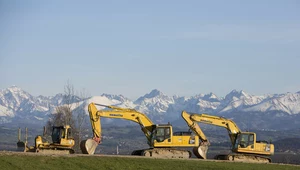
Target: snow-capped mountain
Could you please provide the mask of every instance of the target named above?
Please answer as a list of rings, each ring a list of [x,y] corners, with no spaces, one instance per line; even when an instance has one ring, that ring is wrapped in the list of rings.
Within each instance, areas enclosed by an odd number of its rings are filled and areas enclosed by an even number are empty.
[[[0,91],[0,124],[3,123],[11,122],[13,117],[14,118],[25,121],[31,122],[36,120],[39,121],[46,121],[48,118],[48,114],[52,113],[56,106],[62,105],[64,104],[63,100],[64,96],[63,94],[58,94],[54,96],[50,97],[41,96],[35,97],[31,95],[27,92],[16,86],[11,87]],[[78,97],[74,96],[71,101],[77,101],[81,100]]]
[[[277,95],[274,95],[267,98],[269,100],[265,100],[256,104],[256,105],[250,108],[246,109],[243,110],[248,111],[255,111],[259,112],[276,111],[281,111],[290,114],[299,114],[300,106],[300,92],[296,92],[298,93],[289,93]]]
[[[28,93],[15,86],[13,86],[7,89],[3,90],[0,91],[0,105],[5,108],[13,111],[17,111],[18,107],[19,109],[21,105],[23,105],[28,101],[33,101],[33,97]]]
[[[173,97],[170,97],[165,95],[161,92],[155,89],[156,90],[153,90],[149,93],[137,99],[134,103],[136,105],[136,109],[144,113],[149,114],[161,114],[166,113],[168,108],[170,104],[174,104],[174,101]]]
[[[294,93],[274,94],[262,95],[258,96],[249,94],[244,91],[232,91],[224,97],[219,97],[213,93],[205,94],[199,94],[191,97],[177,96],[168,96],[156,89],[133,101],[121,95],[103,94],[99,96],[95,96],[85,99],[81,99],[73,95],[72,102],[73,100],[72,109],[82,109],[87,113],[87,105],[91,102],[135,109],[146,114],[156,123],[176,122],[181,119],[181,111],[184,110],[194,113],[205,113],[223,116],[234,119],[239,126],[247,126],[269,128],[275,128],[280,127],[282,122],[287,122],[289,128],[296,127],[300,120],[300,92]],[[15,85],[6,89],[0,90],[0,123],[6,123],[19,121],[22,122],[31,121],[44,123],[48,118],[48,116],[54,112],[56,106],[64,104],[64,94],[58,94],[50,97],[40,96],[35,97]],[[251,120],[251,126],[249,123]]]

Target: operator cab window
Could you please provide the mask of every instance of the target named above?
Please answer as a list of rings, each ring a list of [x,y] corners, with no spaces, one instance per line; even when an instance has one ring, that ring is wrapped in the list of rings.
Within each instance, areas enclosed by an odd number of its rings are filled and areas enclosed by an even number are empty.
[[[165,128],[165,138],[170,138],[170,128]]]
[[[61,132],[60,133],[60,128],[54,127],[53,128],[52,135],[52,139],[53,143],[59,143]]]
[[[249,144],[248,145],[254,145],[254,134],[249,134]],[[251,146],[253,147],[255,146]]]
[[[72,139],[73,137],[72,136],[72,132],[70,128],[67,130],[67,132],[68,136],[67,134],[68,139]]]
[[[158,142],[162,142],[166,139],[170,138],[170,128],[168,127],[160,127],[156,129],[156,141]]]
[[[61,134],[61,138],[65,138],[65,130],[62,128],[60,128]]]
[[[241,134],[240,136],[240,140],[239,144],[241,148],[245,148],[249,146],[249,145],[253,145],[254,143],[254,135],[252,134]]]

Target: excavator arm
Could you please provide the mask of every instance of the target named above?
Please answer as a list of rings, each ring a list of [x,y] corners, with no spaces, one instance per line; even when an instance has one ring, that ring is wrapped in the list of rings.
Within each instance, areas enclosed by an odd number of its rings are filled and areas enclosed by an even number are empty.
[[[199,158],[207,159],[207,153],[208,147],[210,144],[206,136],[201,129],[197,122],[195,122],[195,121],[190,114],[185,111],[182,111],[182,117],[186,122],[190,129],[199,137],[201,141],[198,147],[193,148],[193,153]]]
[[[205,142],[207,141],[208,142],[207,138],[199,126],[198,123],[196,123],[192,118],[191,120],[191,115],[185,111],[182,112],[182,117],[186,122],[190,129],[193,130],[196,135],[198,135],[201,140]]]
[[[240,133],[241,132],[237,125],[232,120],[216,116],[209,115],[205,114],[190,114],[185,111],[183,111],[182,114],[183,119],[187,122],[188,126],[199,136],[201,140],[205,142],[207,141],[208,142],[207,138],[199,126],[198,123],[202,123],[209,124],[226,128],[227,129],[232,142],[233,143],[234,143],[236,134]]]
[[[197,122],[201,123],[210,124],[216,126],[222,127],[227,129],[232,144],[234,144],[236,139],[235,139],[237,134],[240,133],[241,133],[241,131],[234,121],[232,121],[232,120],[217,116],[214,116],[206,114],[191,114],[189,118],[193,123]],[[206,138],[203,132],[201,131],[202,132],[202,136],[204,139],[204,137]],[[188,114],[184,110],[185,114]]]
[[[93,154],[97,146],[97,145],[101,143],[102,134],[101,121],[101,117],[108,118],[115,118],[129,120],[139,124],[147,139],[150,143],[150,136],[153,129],[154,124],[153,123],[146,115],[137,111],[133,109],[121,108],[114,106],[109,106],[100,104],[90,103],[88,106],[88,110],[91,124],[93,133],[93,139],[90,139],[82,141],[80,145],[81,147],[82,152],[86,154]],[[98,110],[96,106],[96,105],[104,107],[111,109],[109,110]]]

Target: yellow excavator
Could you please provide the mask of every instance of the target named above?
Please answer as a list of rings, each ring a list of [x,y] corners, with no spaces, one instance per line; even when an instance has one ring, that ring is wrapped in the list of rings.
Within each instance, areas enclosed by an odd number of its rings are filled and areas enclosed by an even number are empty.
[[[25,142],[21,140],[21,129],[19,128],[18,134],[17,151],[28,152],[44,153],[49,154],[73,154],[74,152],[73,147],[75,144],[75,142],[72,136],[71,126],[67,125],[65,126],[53,126],[52,128],[52,132],[51,136],[52,140],[52,143],[47,142],[43,142],[43,137],[39,135],[35,137],[35,145],[33,146],[28,146],[27,137],[27,129],[26,127]],[[44,134],[45,132],[45,127],[44,129]]]
[[[221,160],[239,161],[250,162],[267,162],[265,163],[271,162],[270,156],[274,154],[274,145],[265,141],[256,141],[256,133],[252,132],[242,132],[239,128],[234,121],[221,117],[205,114],[199,114],[189,113],[183,110],[182,117],[186,122],[190,128],[198,134],[200,139],[204,142],[200,143],[205,146],[202,148],[208,148],[209,142],[208,141],[205,135],[199,127],[198,123],[203,123],[221,127],[226,128],[228,132],[232,145],[231,154],[218,155],[214,158]],[[207,151],[202,153],[205,155]]]
[[[132,155],[137,155],[149,157],[164,158],[190,158],[191,156],[190,151],[182,149],[177,149],[184,147],[195,147],[195,151],[199,150],[199,136],[192,134],[192,132],[173,132],[172,124],[155,124],[144,114],[133,109],[116,107],[117,106],[109,106],[100,104],[90,103],[88,107],[88,110],[93,133],[93,138],[81,141],[80,146],[81,150],[83,154],[94,154],[96,148],[101,142],[102,138],[101,121],[100,122],[101,117],[108,118],[115,118],[129,120],[134,122],[140,125],[142,130],[146,137],[150,148],[148,149],[137,150],[132,152]],[[96,105],[108,108],[107,110],[98,110]],[[202,157],[202,152],[194,154],[200,158]]]

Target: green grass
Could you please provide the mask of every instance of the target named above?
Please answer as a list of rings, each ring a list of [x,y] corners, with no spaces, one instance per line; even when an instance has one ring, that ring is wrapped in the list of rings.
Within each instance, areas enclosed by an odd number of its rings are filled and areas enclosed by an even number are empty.
[[[108,170],[113,170],[117,169],[126,170],[151,170],[153,169],[158,170],[163,169],[168,170],[185,169],[194,170],[192,169],[211,170],[217,169],[224,170],[256,170],[260,169],[267,170],[286,170],[299,169],[299,166],[268,164],[239,163],[225,162],[202,161],[198,160],[189,160],[167,159],[134,158],[116,157],[88,156],[54,156],[46,155],[48,156],[33,154],[28,155],[22,154],[0,154],[0,165],[1,169],[9,170],[12,169],[30,169],[34,170],[41,169],[46,170],[59,169],[68,170],[87,169],[91,170],[95,169],[99,170],[103,169]]]

